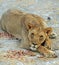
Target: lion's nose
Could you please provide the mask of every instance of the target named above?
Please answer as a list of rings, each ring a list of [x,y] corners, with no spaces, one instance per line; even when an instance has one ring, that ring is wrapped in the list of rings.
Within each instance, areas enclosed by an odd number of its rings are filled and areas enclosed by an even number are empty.
[[[34,45],[38,45],[36,43],[32,43]]]

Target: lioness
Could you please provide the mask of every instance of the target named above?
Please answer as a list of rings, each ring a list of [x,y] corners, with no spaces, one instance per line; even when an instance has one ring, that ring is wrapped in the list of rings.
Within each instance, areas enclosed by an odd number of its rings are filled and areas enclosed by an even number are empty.
[[[21,39],[20,47],[23,48],[34,50],[36,50],[44,55],[44,56],[49,57],[56,57],[55,53],[53,51],[49,50],[51,47],[51,42],[50,38],[55,38],[55,34],[54,37],[52,33],[52,28],[47,26],[47,25],[44,20],[44,19],[39,16],[33,14],[29,14],[18,10],[9,10],[3,14],[1,20],[0,19],[1,23],[1,29],[10,34],[11,34],[20,40]]]

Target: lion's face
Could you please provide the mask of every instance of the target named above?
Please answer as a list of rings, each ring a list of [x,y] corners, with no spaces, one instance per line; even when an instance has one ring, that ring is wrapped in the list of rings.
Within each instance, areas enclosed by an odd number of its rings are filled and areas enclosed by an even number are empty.
[[[43,30],[38,29],[40,28],[36,28],[34,29],[29,31],[29,33],[28,37],[31,43],[30,46],[31,51],[32,50],[36,50],[45,40],[49,34],[50,34],[51,30],[50,28],[47,28]]]

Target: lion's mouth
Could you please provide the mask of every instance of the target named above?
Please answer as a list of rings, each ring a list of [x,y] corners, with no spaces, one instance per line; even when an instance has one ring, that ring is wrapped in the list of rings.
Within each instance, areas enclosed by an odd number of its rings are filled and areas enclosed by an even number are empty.
[[[33,43],[30,48],[32,51],[36,51],[38,47],[38,45]],[[45,46],[45,41],[40,45]]]
[[[47,41],[45,41],[40,45],[45,46],[45,42]]]

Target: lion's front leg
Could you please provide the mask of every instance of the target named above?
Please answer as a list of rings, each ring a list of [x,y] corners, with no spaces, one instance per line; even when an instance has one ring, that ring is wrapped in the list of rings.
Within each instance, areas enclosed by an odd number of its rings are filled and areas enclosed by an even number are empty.
[[[51,41],[52,43],[51,38],[50,40],[48,36],[47,39],[45,41],[45,46],[46,48],[51,49]]]
[[[45,47],[43,46],[39,46],[38,50],[37,48],[38,52],[39,52],[45,56],[46,57],[53,57],[53,58],[57,57],[53,51],[49,50]]]

